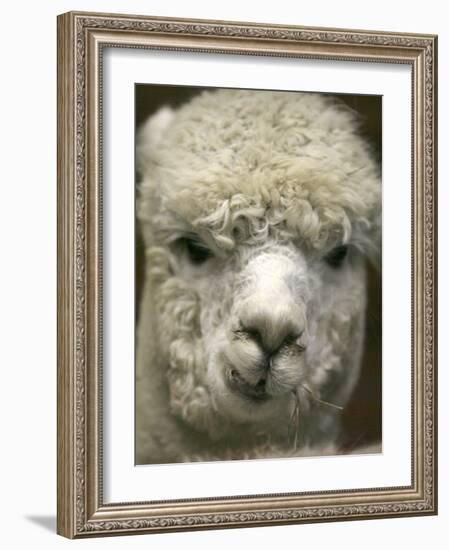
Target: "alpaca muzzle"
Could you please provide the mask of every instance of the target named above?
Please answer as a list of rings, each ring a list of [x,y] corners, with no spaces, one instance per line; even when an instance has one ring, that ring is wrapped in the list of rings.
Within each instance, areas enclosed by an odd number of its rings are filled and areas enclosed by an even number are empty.
[[[300,381],[308,337],[305,303],[298,294],[294,294],[288,283],[292,281],[291,274],[294,265],[291,259],[272,254],[263,256],[263,266],[260,260],[248,266],[248,270],[256,267],[261,275],[253,277],[247,273],[248,280],[254,283],[245,285],[246,295],[235,308],[229,346],[226,352],[228,362],[227,383],[230,389],[256,401],[262,401],[274,396],[290,392]],[[277,276],[265,277],[270,274]]]

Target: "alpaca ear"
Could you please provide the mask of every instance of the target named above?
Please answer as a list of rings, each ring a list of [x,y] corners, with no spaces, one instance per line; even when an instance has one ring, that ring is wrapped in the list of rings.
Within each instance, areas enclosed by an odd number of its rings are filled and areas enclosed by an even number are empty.
[[[154,150],[159,144],[166,130],[169,126],[174,117],[175,112],[171,107],[164,106],[148,118],[137,131],[136,142],[136,159],[137,169],[140,174],[144,174],[151,164],[154,157]]]

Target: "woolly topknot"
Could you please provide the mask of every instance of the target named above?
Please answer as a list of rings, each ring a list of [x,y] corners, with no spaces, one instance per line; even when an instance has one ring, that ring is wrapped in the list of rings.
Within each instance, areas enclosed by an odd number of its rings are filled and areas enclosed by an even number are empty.
[[[180,224],[209,231],[222,248],[232,248],[237,238],[266,237],[265,230],[276,227],[289,239],[294,238],[313,249],[329,247],[338,241],[347,242],[351,237],[367,254],[378,248],[376,241],[380,233],[380,194],[379,169],[366,142],[358,136],[359,123],[356,113],[331,96],[315,93],[281,92],[234,90],[205,91],[178,110],[174,118],[166,107],[141,132],[140,143],[147,143],[146,133],[156,134],[158,142],[154,147],[141,147],[140,166],[144,175],[141,190],[143,202],[140,214],[144,227],[150,224],[149,234],[162,242],[165,236],[165,229],[172,231],[173,225]]]

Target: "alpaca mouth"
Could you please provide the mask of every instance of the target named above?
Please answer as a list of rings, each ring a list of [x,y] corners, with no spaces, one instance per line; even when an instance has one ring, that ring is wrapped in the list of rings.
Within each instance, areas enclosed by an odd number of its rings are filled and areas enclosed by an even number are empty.
[[[264,402],[270,399],[271,397],[266,390],[266,378],[262,377],[255,385],[248,383],[235,369],[231,369],[228,371],[227,382],[230,389],[241,394],[245,397],[256,402]]]

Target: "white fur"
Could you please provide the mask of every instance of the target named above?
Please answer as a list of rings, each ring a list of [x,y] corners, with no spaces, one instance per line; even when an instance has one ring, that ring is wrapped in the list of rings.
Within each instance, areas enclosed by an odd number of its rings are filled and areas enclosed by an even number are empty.
[[[344,408],[359,377],[363,339],[366,301],[365,258],[376,259],[380,249],[381,189],[379,171],[365,142],[358,136],[356,116],[327,95],[299,93],[223,90],[203,93],[176,111],[165,108],[152,117],[140,131],[137,149],[138,165],[142,180],[137,208],[146,246],[146,276],[137,341],[137,463],[146,463],[304,454],[338,452],[339,412],[325,401]],[[213,254],[201,265],[194,265],[177,239],[194,234]],[[349,256],[338,269],[327,265],[324,256],[341,243],[349,245]],[[248,399],[240,389],[254,386],[259,382],[265,384],[266,400]]]

